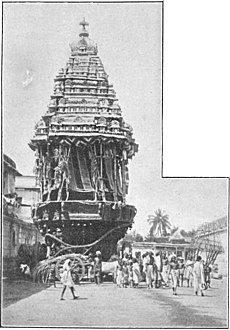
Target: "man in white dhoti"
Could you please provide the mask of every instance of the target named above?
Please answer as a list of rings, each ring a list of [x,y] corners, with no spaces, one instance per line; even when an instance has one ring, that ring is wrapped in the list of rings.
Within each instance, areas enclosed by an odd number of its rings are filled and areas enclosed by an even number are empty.
[[[201,296],[204,296],[202,285],[204,284],[204,275],[203,264],[200,256],[198,256],[196,261],[194,265],[193,271],[194,277],[194,294],[197,295],[198,295],[199,291],[201,292]]]
[[[171,276],[172,284],[173,295],[177,295],[177,290],[179,275],[179,267],[178,262],[176,257],[172,257],[170,263],[169,262]]]
[[[74,289],[74,284],[71,273],[71,260],[69,259],[67,259],[64,264],[63,267],[63,273],[61,275],[61,281],[63,284],[63,290],[61,296],[61,300],[64,300],[64,295],[67,286],[69,287],[73,296],[73,299],[77,299],[79,297],[75,296]]]

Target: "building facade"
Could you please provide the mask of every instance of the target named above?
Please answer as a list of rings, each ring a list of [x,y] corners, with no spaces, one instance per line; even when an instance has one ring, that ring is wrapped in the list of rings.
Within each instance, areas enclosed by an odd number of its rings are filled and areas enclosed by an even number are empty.
[[[20,209],[18,213],[20,218],[21,218],[25,221],[30,222],[32,222],[32,209],[35,204],[38,203],[40,196],[40,189],[38,185],[37,186],[37,181],[35,176],[16,176],[15,179],[15,191],[17,195],[18,195],[20,199],[21,205]]]
[[[17,171],[15,162],[9,157],[3,154],[3,202],[2,219],[3,261],[3,276],[9,276],[14,274],[18,268],[18,263],[23,262],[23,259],[19,257],[20,248],[23,246],[30,247],[37,246],[39,241],[40,243],[44,240],[37,229],[31,221],[31,215],[25,221],[21,205],[22,197],[18,196],[15,187],[15,179],[23,176]]]

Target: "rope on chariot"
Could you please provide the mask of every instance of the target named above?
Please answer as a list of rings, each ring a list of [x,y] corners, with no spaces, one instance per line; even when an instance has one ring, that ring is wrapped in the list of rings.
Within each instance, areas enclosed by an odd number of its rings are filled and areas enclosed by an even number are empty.
[[[125,227],[127,227],[131,224],[123,224],[118,226],[114,228],[113,228],[103,235],[97,240],[92,243],[84,245],[70,245],[66,243],[64,244],[68,246],[61,249],[56,253],[54,257],[56,257],[61,253],[71,248],[73,249],[82,248],[89,248],[82,254],[84,255],[95,245],[97,244],[107,236],[112,233],[112,232],[116,230]],[[58,240],[61,242],[63,241]],[[49,235],[51,234],[46,234]]]
[[[63,247],[65,248],[60,249],[52,258],[43,260],[38,263],[33,270],[32,274],[34,282],[40,282],[47,283],[49,276],[50,269],[53,263],[54,264],[55,264],[63,258],[63,255],[59,255],[67,250],[81,248],[86,248],[86,250],[81,254],[77,254],[78,258],[82,258],[93,246],[97,244],[106,237],[114,231],[129,226],[129,224],[123,224],[113,228],[103,235],[98,239],[92,243],[83,245],[71,245],[65,242],[64,242],[53,235],[49,234],[45,234],[45,240],[46,242],[48,237],[55,241],[65,246]],[[71,254],[68,254],[68,258],[69,256],[70,258]],[[72,254],[72,257],[73,256],[77,255],[76,254]]]

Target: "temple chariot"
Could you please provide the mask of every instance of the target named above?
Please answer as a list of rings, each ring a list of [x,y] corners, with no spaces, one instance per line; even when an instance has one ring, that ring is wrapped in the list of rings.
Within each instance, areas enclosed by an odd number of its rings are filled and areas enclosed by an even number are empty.
[[[60,70],[54,80],[54,91],[51,96],[47,111],[35,127],[35,133],[29,145],[34,152],[36,157],[35,170],[37,181],[40,187],[40,202],[34,206],[32,214],[34,223],[45,238],[48,251],[48,260],[58,261],[60,265],[67,256],[79,261],[90,252],[101,251],[104,260],[108,260],[116,251],[118,240],[124,236],[128,228],[131,228],[136,212],[135,206],[126,204],[126,197],[129,183],[128,164],[138,150],[138,146],[134,141],[132,127],[124,121],[113,86],[108,82],[108,76],[98,55],[97,45],[90,39],[87,28],[88,24],[85,19],[80,23],[82,30],[79,35],[79,40],[70,44],[71,54],[65,67]]]

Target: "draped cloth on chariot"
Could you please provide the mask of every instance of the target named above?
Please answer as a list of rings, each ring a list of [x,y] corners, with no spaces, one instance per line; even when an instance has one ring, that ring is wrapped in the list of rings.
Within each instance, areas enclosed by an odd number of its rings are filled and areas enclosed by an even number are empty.
[[[73,191],[77,191],[81,192],[85,191],[87,192],[92,191],[94,190],[91,183],[91,180],[89,172],[88,164],[89,160],[87,158],[86,151],[80,148],[76,147],[75,146],[74,151],[71,155],[69,160],[70,180],[69,189]]]

